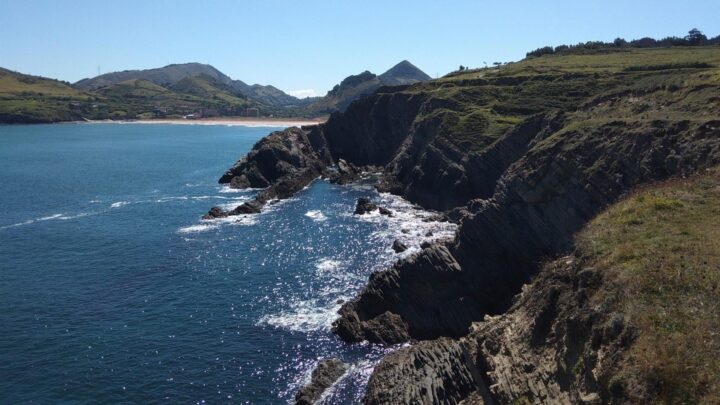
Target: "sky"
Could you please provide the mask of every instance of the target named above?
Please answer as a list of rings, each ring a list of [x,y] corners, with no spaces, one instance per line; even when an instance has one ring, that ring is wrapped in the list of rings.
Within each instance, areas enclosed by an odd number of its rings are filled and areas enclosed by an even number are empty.
[[[709,36],[719,35],[720,0],[678,0],[534,1],[496,0],[492,1],[368,0],[357,1],[323,0],[188,1],[84,0],[0,0],[0,67],[71,82],[111,71],[160,67],[172,63],[198,62],[211,64],[229,76],[249,83],[270,84],[297,96],[322,95],[347,76],[367,70],[380,74],[405,58],[435,78],[463,66],[474,67],[522,59],[527,51],[543,46],[598,40],[610,41],[617,37],[632,39],[643,37],[683,36],[690,28],[697,27]]]

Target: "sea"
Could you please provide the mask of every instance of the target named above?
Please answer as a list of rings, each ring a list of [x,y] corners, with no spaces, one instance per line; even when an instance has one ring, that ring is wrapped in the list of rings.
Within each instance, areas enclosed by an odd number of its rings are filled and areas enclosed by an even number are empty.
[[[82,124],[0,126],[0,404],[64,403],[291,404],[297,389],[309,381],[313,367],[323,358],[339,358],[349,365],[346,373],[322,396],[321,404],[359,403],[372,370],[382,356],[398,347],[383,347],[365,343],[349,345],[338,340],[329,330],[342,302],[353,297],[364,286],[370,273],[418,251],[421,242],[453,236],[455,225],[430,221],[432,214],[395,196],[375,192],[371,179],[340,187],[319,178],[291,199],[273,202],[260,214],[206,221],[200,219],[213,206],[232,208],[251,198],[258,190],[233,190],[217,183],[218,177],[262,137],[281,128],[212,125]],[[357,198],[367,196],[396,213],[393,217],[352,214]],[[390,246],[398,238],[411,248],[398,255]]]

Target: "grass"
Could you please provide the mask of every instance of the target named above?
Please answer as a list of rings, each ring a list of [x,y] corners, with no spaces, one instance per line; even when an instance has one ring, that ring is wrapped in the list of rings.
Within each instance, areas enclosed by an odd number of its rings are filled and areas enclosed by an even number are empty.
[[[720,46],[640,49],[626,49],[599,53],[547,55],[493,68],[456,72],[440,79],[412,86],[404,91],[424,95],[439,107],[423,111],[415,121],[437,120],[441,135],[461,150],[481,152],[517,124],[531,115],[559,110],[566,113],[565,128],[599,128],[611,122],[620,120],[641,125],[649,125],[654,121],[706,120],[720,118]]]
[[[615,205],[592,221],[577,238],[578,249],[586,266],[601,269],[607,282],[604,290],[593,298],[599,303],[614,296],[613,306],[627,317],[637,330],[637,339],[630,348],[627,356],[629,372],[641,374],[655,391],[657,401],[663,403],[720,403],[720,288],[720,171],[714,170],[688,179],[677,179],[642,189]]]
[[[26,96],[33,95],[55,97],[84,97],[87,95],[81,91],[77,90],[62,82],[56,80],[20,74],[2,69],[0,69],[0,98],[14,98],[22,95]]]
[[[423,110],[415,119],[418,124],[430,122],[438,127],[441,136],[462,151],[481,152],[520,122],[530,116],[558,110],[567,113],[566,126],[591,127],[617,120],[643,122],[717,118],[720,114],[720,46],[607,50],[601,53],[545,55],[493,68],[456,72],[439,79],[416,84],[402,91],[412,96],[425,98],[432,107]],[[125,118],[149,114],[161,107],[168,114],[182,114],[195,112],[202,107],[213,108],[226,115],[235,115],[250,105],[248,101],[219,84],[200,76],[181,81],[169,89],[142,81],[130,81],[111,86],[94,93],[83,93],[61,82],[0,70],[0,100],[32,100],[23,108],[15,111],[27,112],[32,104],[38,102],[44,107],[35,115],[46,116],[53,109],[52,117],[79,116],[90,118],[105,118],[117,111],[125,112]],[[284,116],[308,113],[302,109],[286,109],[257,105],[264,114]],[[69,107],[69,101],[79,102],[81,106]],[[0,106],[0,114],[9,113]]]

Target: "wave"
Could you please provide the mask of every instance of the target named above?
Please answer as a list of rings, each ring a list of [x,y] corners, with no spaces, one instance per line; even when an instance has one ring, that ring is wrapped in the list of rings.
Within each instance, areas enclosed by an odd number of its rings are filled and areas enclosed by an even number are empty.
[[[64,215],[57,217],[57,219],[62,220],[70,220],[84,217],[98,214],[98,212],[83,212],[78,214],[72,215]]]
[[[179,228],[176,232],[182,234],[200,233],[218,229],[223,225],[246,226],[255,224],[257,220],[256,221],[255,215],[239,215],[230,217],[206,220],[202,220],[200,223]]]
[[[35,222],[35,220],[33,219],[22,222],[8,225],[7,225],[0,227],[0,229],[5,229],[17,227],[30,224]]]
[[[403,258],[420,251],[420,245],[424,242],[432,242],[437,240],[453,238],[457,229],[457,225],[453,223],[433,220],[435,213],[414,205],[401,197],[387,193],[381,193],[376,203],[394,212],[392,217],[381,215],[377,210],[357,217],[359,220],[384,225],[382,228],[370,234],[370,239],[383,240],[387,247],[385,252],[390,256]],[[397,254],[393,251],[391,245],[396,238],[408,246],[407,251]]]
[[[211,230],[219,228],[219,225],[215,224],[198,224],[189,226],[179,228],[177,232],[182,234],[193,233],[205,232]]]
[[[326,258],[327,259],[322,259],[316,263],[316,269],[321,272],[324,272],[338,269],[343,266],[343,262],[334,259]]]
[[[37,221],[44,221],[48,220],[57,219],[63,216],[63,214],[53,214],[53,215],[42,217],[37,219]]]
[[[2,226],[0,226],[0,230],[5,229],[18,227],[32,224],[37,222],[41,222],[55,220],[68,220],[75,219],[97,214],[97,212],[83,212],[73,215],[68,215],[60,213],[27,220],[18,223]]]
[[[221,193],[244,193],[255,192],[261,190],[263,189],[261,188],[243,188],[241,189],[231,188],[228,186],[222,186],[218,191]]]
[[[258,326],[270,326],[296,332],[325,331],[329,331],[333,321],[338,317],[337,312],[340,308],[341,304],[336,304],[329,306],[323,306],[315,299],[297,301],[293,302],[290,309],[282,311],[276,314],[268,314],[261,317],[256,324]]]
[[[155,202],[160,203],[164,203],[172,201],[181,200],[187,200],[190,198],[186,196],[170,196],[168,197],[162,197],[156,200],[155,201]]]
[[[127,205],[131,203],[128,201],[118,201],[120,202],[115,202],[110,205],[110,208],[117,208]]]
[[[321,222],[327,220],[327,218],[323,213],[322,211],[318,210],[313,210],[306,212],[304,215],[314,220],[314,221]]]

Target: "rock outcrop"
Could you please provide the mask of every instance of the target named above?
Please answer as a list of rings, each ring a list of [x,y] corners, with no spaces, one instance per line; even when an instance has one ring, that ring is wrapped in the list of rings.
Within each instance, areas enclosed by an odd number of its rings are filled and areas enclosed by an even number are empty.
[[[333,160],[325,146],[324,140],[317,127],[303,128],[294,127],[283,131],[277,131],[262,139],[252,148],[251,152],[240,160],[220,178],[219,183],[228,185],[233,188],[264,188],[254,199],[226,212],[214,208],[207,214],[206,218],[259,213],[264,205],[271,200],[289,198],[320,176],[333,164]],[[334,168],[334,172],[339,180],[355,174],[355,168],[344,164],[341,172]]]
[[[408,247],[402,242],[399,240],[397,239],[393,241],[392,248],[396,253],[400,253],[406,251]]]
[[[439,339],[441,340],[421,342],[414,346],[402,348],[386,356],[376,368],[369,381],[364,403],[370,405],[393,404],[456,404],[478,390],[478,385],[482,383],[482,378],[471,353],[457,341],[449,339]]]
[[[326,359],[320,361],[312,373],[310,383],[302,388],[296,393],[295,402],[298,405],[311,405],[321,398],[322,394],[347,371],[347,367],[340,359]]]
[[[375,210],[378,208],[376,204],[372,203],[370,199],[366,197],[360,197],[357,201],[355,209],[353,213],[355,215],[363,215]]]
[[[613,313],[601,305],[594,304],[592,298],[598,289],[605,288],[601,274],[590,268],[584,268],[577,259],[569,255],[547,265],[534,282],[526,287],[506,314],[474,323],[468,335],[458,340],[443,338],[421,342],[394,352],[382,360],[371,377],[365,400],[366,404],[395,403],[496,404],[521,403],[596,404],[605,403],[644,402],[644,393],[632,376],[622,375],[623,384],[619,385],[615,375],[623,352],[634,339],[634,333],[620,313]],[[621,388],[631,386],[632,390]]]

